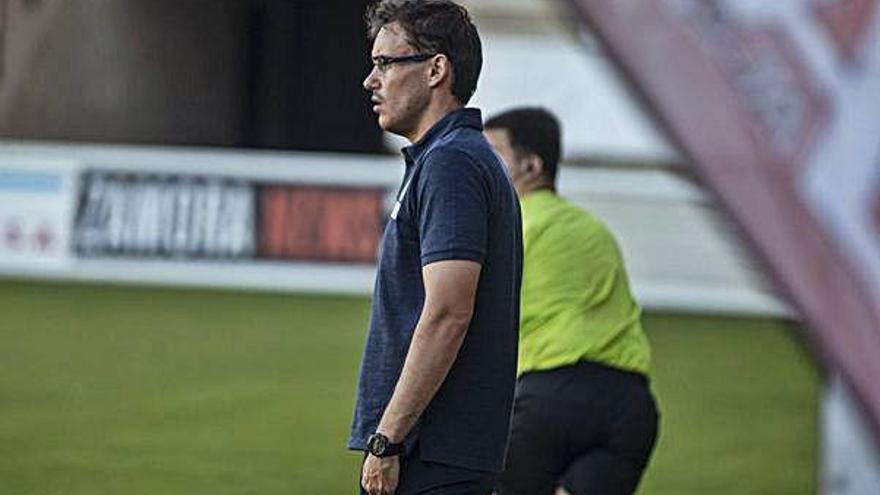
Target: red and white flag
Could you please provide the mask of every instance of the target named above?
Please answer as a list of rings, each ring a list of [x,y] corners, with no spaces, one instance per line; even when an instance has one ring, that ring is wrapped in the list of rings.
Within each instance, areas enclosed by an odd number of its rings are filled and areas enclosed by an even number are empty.
[[[867,413],[877,434],[880,429],[880,162],[880,0],[568,0],[599,37],[694,166],[698,177],[715,193],[763,258],[781,288],[805,319],[816,347],[844,374]]]

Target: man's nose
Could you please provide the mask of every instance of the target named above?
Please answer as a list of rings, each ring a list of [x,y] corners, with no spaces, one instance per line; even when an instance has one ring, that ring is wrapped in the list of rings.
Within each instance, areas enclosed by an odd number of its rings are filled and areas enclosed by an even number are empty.
[[[377,80],[376,74],[377,70],[374,66],[364,80],[362,84],[363,88],[369,91],[375,88]]]

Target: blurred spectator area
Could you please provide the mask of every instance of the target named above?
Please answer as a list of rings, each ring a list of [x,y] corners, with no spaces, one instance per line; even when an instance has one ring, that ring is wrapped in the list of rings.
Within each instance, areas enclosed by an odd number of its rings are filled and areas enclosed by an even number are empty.
[[[383,185],[394,192],[399,182],[400,160],[375,157],[407,143],[381,134],[360,83],[370,67],[363,18],[366,0],[89,0],[0,0],[3,52],[0,86],[0,152],[72,160],[89,167],[221,173],[251,174],[277,170],[265,177],[300,182],[317,173],[332,184],[356,170],[363,176],[381,176]],[[649,308],[744,314],[790,315],[715,202],[688,181],[689,164],[668,141],[596,41],[565,9],[566,3],[552,0],[464,0],[480,29],[484,50],[483,73],[471,104],[489,115],[521,104],[549,107],[563,122],[564,162],[559,191],[609,224],[620,241],[638,297]],[[350,152],[351,168],[337,169],[324,154],[250,153],[225,148],[208,152],[173,145]],[[371,275],[351,285],[359,291],[371,288]],[[142,148],[140,144],[162,145],[160,149]],[[19,146],[18,140],[39,141]]]
[[[3,137],[48,140],[200,145],[369,152],[381,151],[381,138],[359,83],[368,70],[367,45],[362,19],[366,1],[318,0],[99,0],[85,1],[41,0],[0,0],[0,27],[2,31],[2,77],[0,81],[0,133]]]

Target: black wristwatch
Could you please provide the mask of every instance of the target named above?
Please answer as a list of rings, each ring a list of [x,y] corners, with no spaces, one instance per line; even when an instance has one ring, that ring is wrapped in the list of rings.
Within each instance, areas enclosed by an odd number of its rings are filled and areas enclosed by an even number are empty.
[[[377,432],[371,435],[370,435],[367,441],[367,452],[372,455],[381,458],[404,454],[404,445],[401,443],[395,444],[390,442],[389,438],[381,433]]]

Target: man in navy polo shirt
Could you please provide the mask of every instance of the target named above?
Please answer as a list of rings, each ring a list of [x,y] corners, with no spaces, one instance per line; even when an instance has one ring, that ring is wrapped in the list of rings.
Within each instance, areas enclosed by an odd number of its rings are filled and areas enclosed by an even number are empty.
[[[482,135],[481,115],[477,109],[463,108],[475,89],[482,63],[481,42],[466,9],[448,0],[382,0],[367,12],[374,67],[365,80],[381,128],[405,137],[413,144],[403,150],[407,169],[383,237],[369,331],[362,363],[349,448],[366,451],[361,477],[363,494],[490,494],[494,479],[503,466],[515,383],[522,256],[520,212],[517,198],[503,166]]]

